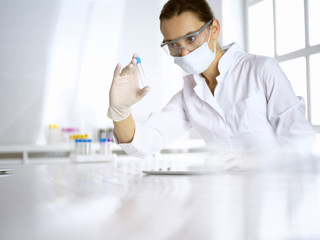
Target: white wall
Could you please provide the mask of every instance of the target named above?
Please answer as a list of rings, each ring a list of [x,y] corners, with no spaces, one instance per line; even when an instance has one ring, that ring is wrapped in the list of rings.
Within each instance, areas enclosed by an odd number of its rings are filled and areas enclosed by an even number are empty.
[[[124,1],[119,0],[91,1],[63,0],[60,8],[59,17],[53,40],[51,55],[50,72],[48,80],[47,98],[46,109],[43,120],[43,130],[49,123],[56,123],[63,127],[76,127],[81,129],[82,133],[88,133],[92,135],[97,132],[97,128],[105,128],[113,123],[106,116],[108,101],[108,93],[113,73],[114,67],[116,65],[119,46],[120,33],[123,25],[124,5]]]
[[[41,126],[42,112],[44,100],[44,92],[48,67],[48,54],[56,21],[60,1],[40,0],[30,0],[26,1],[16,0],[0,0],[0,7],[0,99],[0,143],[23,143],[36,141]]]
[[[220,0],[222,4],[221,13],[222,38],[222,44],[227,45],[225,44],[229,44],[233,42],[237,42],[244,51],[245,49],[245,37],[244,14],[244,0]]]
[[[150,84],[152,91],[140,102],[133,107],[133,115],[137,121],[141,121],[154,111],[159,111],[182,86],[182,73],[178,66],[174,65],[172,59],[163,52],[159,46],[162,39],[158,18],[162,7],[166,0],[57,0],[53,1],[45,0],[1,0],[0,5],[0,82],[1,100],[0,105],[0,143],[44,143],[44,130],[47,124],[58,124],[63,127],[80,127],[83,132],[96,133],[98,128],[112,127],[112,122],[106,116],[108,101],[108,93],[114,68],[117,62],[127,65],[133,53],[138,53],[142,59],[146,77]],[[243,41],[242,30],[241,0],[208,0],[216,16],[220,20],[222,27],[221,40],[222,44],[238,41]]]

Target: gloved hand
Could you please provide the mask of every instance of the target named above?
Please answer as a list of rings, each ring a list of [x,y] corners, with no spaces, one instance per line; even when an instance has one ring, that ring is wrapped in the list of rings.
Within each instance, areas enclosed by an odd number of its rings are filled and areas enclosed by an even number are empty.
[[[150,91],[150,87],[145,87],[140,90],[139,83],[139,73],[136,59],[137,55],[135,53],[130,63],[126,67],[121,70],[121,64],[118,64],[115,69],[113,79],[110,90],[109,95],[109,102],[108,117],[114,121],[120,121],[126,119],[131,113],[130,107],[134,104],[140,100]]]

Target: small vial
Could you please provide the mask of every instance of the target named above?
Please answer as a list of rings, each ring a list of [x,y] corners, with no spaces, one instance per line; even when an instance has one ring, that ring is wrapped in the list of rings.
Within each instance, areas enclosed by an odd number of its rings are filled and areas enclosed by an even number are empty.
[[[100,154],[106,154],[106,138],[100,138],[99,143],[100,141]]]
[[[80,155],[78,154],[82,154],[82,140],[80,139],[75,139],[75,154]]]
[[[88,139],[89,147],[89,153],[91,156],[91,151],[92,145],[91,147],[92,143],[92,139]]]
[[[144,72],[142,65],[142,63],[140,57],[136,57],[138,70],[139,70],[139,74],[142,85],[142,87],[146,87],[147,86]]]
[[[85,139],[79,139],[80,147],[80,154],[83,155],[86,153],[86,143]]]
[[[52,125],[50,125],[48,126],[49,130],[48,128],[47,143],[50,144],[54,144],[61,143],[62,139],[61,131],[58,125],[54,124]]]
[[[112,153],[111,146],[111,144],[112,140],[108,138],[107,139],[107,152],[108,154]]]
[[[91,153],[91,144],[92,140],[90,139],[85,139],[83,140],[84,144],[84,154],[86,155],[90,155]]]

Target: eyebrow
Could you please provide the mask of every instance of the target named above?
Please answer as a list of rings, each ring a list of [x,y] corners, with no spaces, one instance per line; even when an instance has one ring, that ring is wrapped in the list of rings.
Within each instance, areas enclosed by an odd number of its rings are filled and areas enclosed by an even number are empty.
[[[180,37],[173,39],[164,39],[164,42],[168,42],[173,41],[177,39],[179,39],[194,33],[199,32],[197,31],[201,30],[202,26],[201,28],[195,31],[191,31]]]
[[[167,43],[174,41],[179,41],[179,40],[184,38],[188,36],[189,35],[191,35],[198,32],[203,31],[203,29],[205,29],[207,27],[213,22],[214,18],[212,19],[202,27],[196,31],[192,31],[181,37],[177,38],[173,40],[166,40],[164,39],[161,44],[161,47]]]

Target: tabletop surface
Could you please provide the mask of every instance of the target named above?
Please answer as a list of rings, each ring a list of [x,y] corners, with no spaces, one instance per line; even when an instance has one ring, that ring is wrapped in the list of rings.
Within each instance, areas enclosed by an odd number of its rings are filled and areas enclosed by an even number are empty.
[[[222,170],[208,175],[145,175],[140,171],[199,164],[203,158],[192,158],[194,162],[180,154],[169,158],[148,159],[144,160],[126,157],[119,158],[113,162],[77,164],[73,163],[15,166],[10,168],[14,171],[7,175],[0,175],[0,240],[27,239],[88,239],[92,240],[101,239],[219,239],[225,240],[232,239],[254,240],[263,239],[320,239],[320,158],[312,155],[288,157],[283,161],[283,155],[276,158],[263,158],[262,163],[252,168]]]

